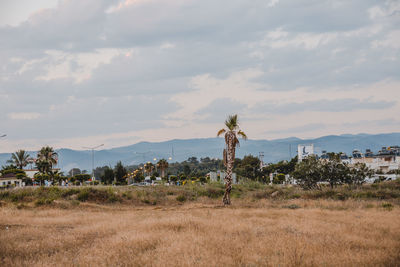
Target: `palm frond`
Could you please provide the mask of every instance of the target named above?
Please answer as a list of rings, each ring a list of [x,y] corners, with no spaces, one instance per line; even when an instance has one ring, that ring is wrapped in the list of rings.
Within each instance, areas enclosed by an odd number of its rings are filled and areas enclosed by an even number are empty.
[[[219,136],[227,131],[224,129],[222,129],[218,131],[217,136]]]
[[[231,131],[235,130],[238,126],[238,115],[236,114],[232,115],[229,115],[227,121],[226,119],[225,124],[230,131]]]
[[[246,134],[241,130],[239,130],[237,134],[243,138],[245,140],[249,139],[248,138]]]
[[[234,145],[236,148],[236,146],[240,147],[240,143],[237,137],[235,135],[234,141]]]

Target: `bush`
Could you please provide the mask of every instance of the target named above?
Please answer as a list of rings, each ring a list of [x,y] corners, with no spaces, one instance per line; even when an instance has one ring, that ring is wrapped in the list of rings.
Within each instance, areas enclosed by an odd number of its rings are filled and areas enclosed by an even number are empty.
[[[204,191],[199,192],[201,196],[205,196],[211,198],[218,198],[223,196],[225,191],[223,189],[210,187],[206,187]]]
[[[52,199],[38,198],[40,199],[38,199],[34,202],[35,206],[39,206],[48,205],[52,204],[54,200]]]
[[[285,175],[281,173],[277,175],[273,178],[273,184],[283,184],[285,181]]]
[[[81,190],[74,188],[70,188],[72,189],[66,189],[62,191],[61,196],[64,198],[68,197],[72,195],[78,194],[80,191]]]
[[[186,200],[186,196],[182,195],[180,195],[176,197],[176,200],[180,202],[185,202]]]
[[[393,209],[393,205],[390,203],[382,203],[382,205],[381,205],[384,209],[389,210],[389,211]]]
[[[107,202],[114,202],[119,201],[122,199],[117,195],[116,195],[114,191],[110,188],[106,190],[102,189],[99,189],[91,187],[86,187],[88,188],[81,188],[78,194],[77,199],[82,202],[89,201],[104,203]]]
[[[82,202],[84,202],[88,200],[89,198],[89,192],[86,190],[81,190],[78,194],[77,199]]]

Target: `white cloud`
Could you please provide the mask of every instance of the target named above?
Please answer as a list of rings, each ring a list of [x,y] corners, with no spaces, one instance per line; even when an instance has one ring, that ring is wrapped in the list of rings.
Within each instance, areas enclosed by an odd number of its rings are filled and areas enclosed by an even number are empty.
[[[269,7],[273,7],[277,4],[278,4],[280,0],[270,0],[268,4],[266,5]]]
[[[13,120],[33,120],[38,119],[41,115],[40,113],[32,112],[22,112],[16,113],[18,112],[13,112],[8,114],[8,117]]]
[[[131,52],[126,52],[126,50],[116,49],[100,49],[92,53],[68,53],[57,50],[46,51],[47,57],[44,59],[34,61],[29,63],[29,68],[36,63],[46,61],[46,65],[45,68],[47,73],[35,78],[38,80],[51,81],[49,80],[68,78],[72,79],[78,83],[91,78],[92,71],[102,64],[106,64],[110,62],[113,57],[123,54],[129,55],[127,54]],[[19,72],[25,71],[27,67],[24,65],[22,69]]]
[[[127,144],[140,140],[160,141],[165,139],[213,136],[223,120],[220,114],[237,108],[243,123],[252,138],[270,138],[282,135],[301,135],[299,128],[309,130],[305,125],[326,125],[307,132],[309,136],[344,132],[393,131],[397,126],[388,124],[370,128],[373,123],[359,124],[359,120],[396,121],[395,114],[399,114],[399,76],[399,1],[356,0],[352,1],[306,0],[291,1],[261,0],[248,1],[180,0],[165,1],[161,0],[62,0],[56,7],[35,12],[29,19],[15,27],[0,27],[0,110],[6,116],[0,117],[0,123],[7,126],[11,144],[18,148],[18,144],[52,143],[68,147],[76,143],[97,140],[110,146]],[[300,110],[307,103],[315,107]],[[348,108],[354,102],[357,108]]]
[[[257,44],[253,44],[250,46],[260,46],[264,47],[266,46],[275,49],[285,48],[290,47],[297,48],[301,48],[309,50],[312,50],[336,40],[339,34],[335,32],[333,33],[307,33],[291,34],[281,28],[277,28],[275,30],[267,32],[265,37],[262,41]]]
[[[400,49],[400,30],[397,30],[389,32],[386,36],[385,36],[383,40],[376,40],[372,42],[372,47],[375,48],[383,48],[387,47],[396,49]]]
[[[160,47],[162,49],[171,49],[176,47],[176,45],[172,43],[166,42],[167,43],[163,43]]]

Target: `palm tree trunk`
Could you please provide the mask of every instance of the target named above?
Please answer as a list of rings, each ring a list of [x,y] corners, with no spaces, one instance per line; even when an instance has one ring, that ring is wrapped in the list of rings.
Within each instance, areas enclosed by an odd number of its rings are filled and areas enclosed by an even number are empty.
[[[230,199],[230,194],[232,187],[232,173],[234,161],[235,149],[235,137],[233,133],[231,132],[227,132],[226,135],[227,153],[226,152],[227,160],[227,170],[226,175],[224,180],[225,182],[225,192],[223,198],[223,204],[225,205],[229,205],[231,204]]]

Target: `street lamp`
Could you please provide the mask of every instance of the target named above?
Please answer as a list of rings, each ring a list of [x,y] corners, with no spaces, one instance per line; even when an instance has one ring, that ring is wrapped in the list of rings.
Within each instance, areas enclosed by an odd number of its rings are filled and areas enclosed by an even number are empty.
[[[86,149],[92,150],[92,180],[94,180],[94,150],[100,147],[104,146],[104,144],[99,145],[94,147],[82,147]]]

